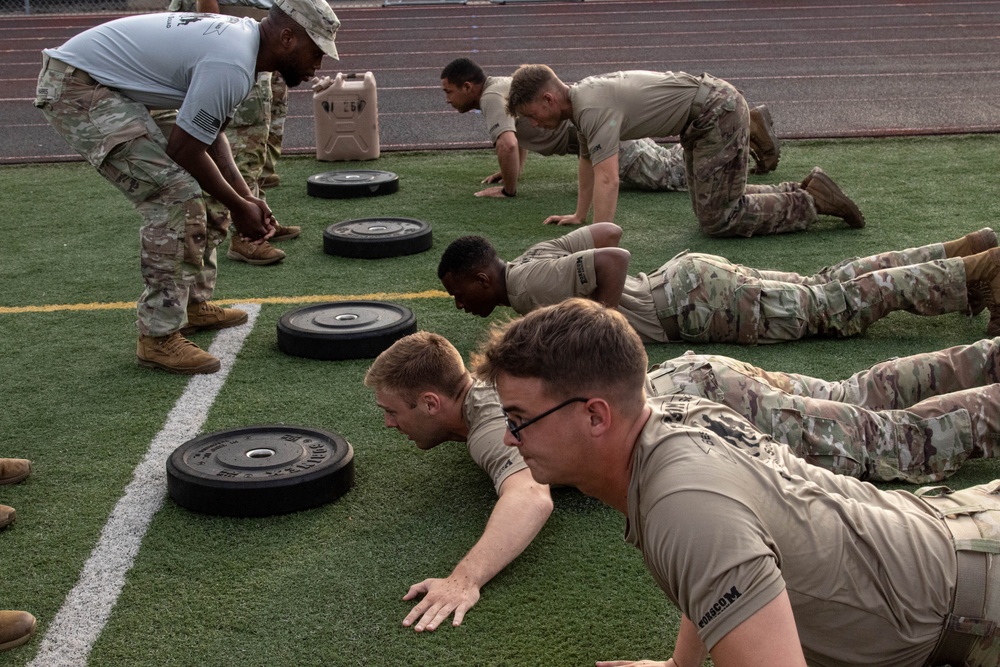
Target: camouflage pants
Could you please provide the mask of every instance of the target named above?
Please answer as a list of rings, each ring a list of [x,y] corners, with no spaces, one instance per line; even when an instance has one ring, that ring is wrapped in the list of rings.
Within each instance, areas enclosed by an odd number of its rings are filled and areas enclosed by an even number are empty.
[[[749,151],[749,112],[745,99],[732,85],[706,74],[703,86],[710,86],[707,98],[698,117],[689,123],[680,138],[684,153],[687,185],[695,213],[703,232],[711,236],[744,236],[781,233],[806,229],[817,217],[813,200],[798,183],[746,186]]]
[[[288,87],[286,82],[279,72],[273,72],[271,80],[271,115],[267,141],[265,161],[260,178],[262,182],[268,176],[276,175],[276,163],[281,154],[282,148],[284,127],[287,116],[288,106]]]
[[[964,265],[961,258],[946,259],[942,244],[932,245],[845,261],[811,276],[784,272],[753,269],[732,263],[722,257],[686,252],[679,254],[649,277],[655,290],[662,280],[666,310],[657,313],[660,319],[676,315],[681,338],[688,342],[774,343],[814,336],[845,337],[863,332],[873,323],[893,311],[903,310],[920,315],[937,315],[968,310],[968,300]]]
[[[888,360],[837,382],[802,375],[767,371],[728,357],[689,353],[651,368],[648,388],[653,395],[683,394],[706,398],[730,407],[810,463],[844,474],[874,481],[935,482],[952,475],[967,458],[996,457],[1000,450],[1000,375],[1000,337],[926,354]]]
[[[622,184],[633,188],[650,191],[682,191],[687,190],[683,149],[679,143],[668,146],[661,145],[648,138],[636,140],[628,140],[620,142],[619,153],[619,176]]]
[[[976,601],[974,614],[955,608],[946,620],[947,627],[965,636],[971,636],[975,642],[961,667],[995,667],[1000,663],[1000,558],[1000,479],[989,483],[955,491],[941,487],[927,487],[917,490],[916,494],[922,497],[945,522],[953,536],[958,558],[958,582],[966,581],[965,588],[973,593],[970,598]],[[941,660],[927,663],[936,667],[942,664]],[[956,659],[951,667],[960,667]],[[963,555],[971,562],[963,562]]]
[[[145,288],[137,303],[138,327],[143,335],[162,336],[180,330],[186,323],[186,304],[211,299],[216,277],[215,248],[225,236],[226,229],[214,226],[207,220],[200,187],[191,175],[167,156],[165,136],[144,105],[131,100],[117,91],[99,84],[84,72],[44,56],[34,104],[39,108],[56,131],[130,201],[144,220],[140,233],[141,252],[140,267]]]

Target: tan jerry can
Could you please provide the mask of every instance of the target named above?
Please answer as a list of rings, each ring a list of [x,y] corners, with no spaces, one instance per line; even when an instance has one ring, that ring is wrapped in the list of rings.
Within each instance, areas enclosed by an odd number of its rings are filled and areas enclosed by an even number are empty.
[[[323,161],[363,160],[379,158],[380,152],[376,84],[372,72],[359,73],[338,73],[330,86],[314,94],[314,105],[316,140],[316,159]]]

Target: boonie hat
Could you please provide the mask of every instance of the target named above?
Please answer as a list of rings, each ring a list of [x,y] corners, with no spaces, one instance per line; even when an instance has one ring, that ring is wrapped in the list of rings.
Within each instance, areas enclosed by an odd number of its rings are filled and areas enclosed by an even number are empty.
[[[275,0],[274,5],[289,16],[305,29],[315,44],[327,55],[335,59],[339,59],[334,40],[340,23],[337,17],[328,4],[327,0]]]

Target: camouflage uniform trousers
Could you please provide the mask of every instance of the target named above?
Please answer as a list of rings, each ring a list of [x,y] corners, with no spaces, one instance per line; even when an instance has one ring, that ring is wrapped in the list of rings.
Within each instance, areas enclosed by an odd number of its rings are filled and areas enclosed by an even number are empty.
[[[730,407],[810,463],[843,474],[873,481],[935,482],[952,475],[968,458],[995,457],[1000,451],[1000,359],[1000,337],[940,351],[886,361],[837,382],[802,375],[767,371],[728,357],[689,353],[651,368],[648,388],[653,395],[683,394],[706,398]]]
[[[749,154],[749,110],[743,96],[729,83],[706,74],[702,86],[709,86],[709,92],[699,115],[691,121],[679,137],[684,153],[687,185],[695,213],[703,232],[711,236],[744,236],[790,232],[806,229],[817,217],[813,199],[798,183],[787,182],[776,185],[746,185]]]
[[[1000,662],[1000,558],[1000,479],[989,483],[955,491],[942,487],[924,487],[916,491],[944,521],[953,535],[953,541],[958,555],[957,580],[967,580],[965,589],[973,591],[977,615],[962,615],[962,610],[954,609],[945,621],[945,627],[961,635],[972,636],[974,642],[970,651],[961,665],[955,660],[951,667],[996,667]],[[963,563],[962,556],[971,557],[971,563]],[[928,661],[927,665],[942,665],[940,661]],[[963,520],[966,525],[958,527]]]
[[[719,256],[683,252],[648,277],[653,290],[664,289],[664,308],[657,313],[661,321],[676,314],[680,337],[688,342],[774,343],[814,336],[845,337],[862,333],[873,323],[893,311],[903,310],[920,315],[937,315],[953,312],[968,312],[968,298],[964,265],[961,258],[946,259],[942,243],[848,260],[810,276],[776,271],[759,270],[735,264]]]
[[[649,191],[683,191],[687,189],[683,148],[679,143],[668,146],[662,145],[649,138],[635,140],[620,141],[619,154],[619,177],[622,184],[637,189]]]
[[[265,162],[260,177],[262,181],[269,176],[276,175],[276,163],[282,152],[283,135],[288,109],[288,87],[286,82],[279,72],[273,72],[271,80],[271,117],[267,141]]]
[[[189,302],[201,302],[211,299],[216,279],[216,246],[225,238],[226,228],[213,226],[207,219],[199,185],[192,176],[167,156],[165,135],[153,120],[146,107],[97,82],[84,72],[44,55],[34,102],[57,132],[129,200],[145,222],[140,232],[141,252],[140,266],[145,288],[137,303],[138,327],[142,335],[161,336],[180,330],[186,323],[186,308]]]

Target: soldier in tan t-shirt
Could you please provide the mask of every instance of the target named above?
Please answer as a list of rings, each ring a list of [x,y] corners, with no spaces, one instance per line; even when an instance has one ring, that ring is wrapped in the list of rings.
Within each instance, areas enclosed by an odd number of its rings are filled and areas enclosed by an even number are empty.
[[[858,334],[889,313],[902,310],[926,316],[957,312],[977,314],[988,306],[991,313],[986,335],[1000,336],[1000,253],[995,232],[988,227],[952,241],[846,260],[811,276],[739,266],[715,255],[682,252],[649,274],[628,275],[630,252],[617,246],[623,230],[612,223],[596,223],[551,241],[539,243],[511,262],[504,262],[483,236],[464,236],[449,244],[438,266],[438,277],[459,308],[486,318],[498,304],[509,306],[520,314],[573,297],[585,297],[619,309],[646,342],[721,342],[747,344],[782,342],[815,336],[844,337]],[[979,289],[987,284],[989,297],[984,300]]]
[[[687,183],[697,220],[705,233],[714,236],[746,236],[805,230],[821,214],[842,217],[850,227],[864,227],[864,218],[859,209],[818,166],[799,183],[789,182],[773,185],[746,185],[750,144],[750,113],[744,97],[731,84],[708,74],[698,76],[680,72],[625,71],[586,78],[571,86],[564,83],[546,65],[524,65],[514,73],[508,96],[508,112],[543,128],[554,128],[568,119],[577,127],[580,144],[578,199],[575,214],[551,216],[544,222],[558,224],[583,224],[594,206],[594,222],[614,221],[619,186],[617,148],[620,140],[679,135],[684,154]]]
[[[430,449],[445,441],[465,442],[473,459],[490,476],[499,497],[482,536],[447,578],[429,578],[410,587],[403,600],[420,599],[403,621],[404,626],[412,626],[418,632],[435,630],[449,615],[454,614],[453,626],[460,625],[466,612],[478,601],[481,588],[525,549],[542,528],[552,511],[552,500],[547,486],[536,484],[517,450],[503,445],[504,418],[494,389],[474,380],[467,371],[459,353],[447,340],[437,334],[419,332],[399,340],[379,355],[366,374],[364,383],[375,390],[376,403],[384,410],[386,427],[398,429],[421,449]]]
[[[488,77],[479,65],[467,58],[459,58],[446,65],[441,74],[442,88],[449,104],[461,113],[477,109],[481,111],[497,155],[501,170],[483,179],[483,183],[503,185],[478,191],[475,196],[511,197],[516,195],[518,183],[529,151],[544,155],[579,154],[579,145],[576,128],[567,120],[553,130],[536,128],[526,119],[516,119],[507,112],[507,98],[511,77]],[[682,148],[679,143],[664,147],[649,137],[620,142],[618,153],[619,178],[622,184],[638,189],[653,191],[680,191],[687,190]],[[777,166],[779,149],[768,110],[762,105],[750,110],[751,124],[750,145],[757,164],[756,173],[771,171]]]
[[[609,504],[627,517],[625,540],[639,548],[654,579],[683,614],[674,650],[665,667],[700,666],[709,655],[717,667],[756,665],[799,667],[803,665],[906,667],[943,664],[995,667],[1000,657],[995,628],[1000,618],[1000,567],[994,554],[1000,553],[1000,481],[956,493],[958,501],[929,497],[932,491],[887,491],[807,464],[727,408],[692,397],[645,398],[646,357],[641,340],[620,313],[580,298],[534,311],[497,331],[479,352],[476,374],[496,385],[508,422],[507,443],[517,447],[538,482],[570,485]],[[597,662],[598,667],[628,662]]]

